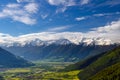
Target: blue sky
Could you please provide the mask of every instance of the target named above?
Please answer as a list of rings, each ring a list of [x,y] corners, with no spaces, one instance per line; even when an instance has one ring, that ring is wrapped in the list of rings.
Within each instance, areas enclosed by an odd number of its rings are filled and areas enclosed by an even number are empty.
[[[87,32],[94,28],[101,27],[111,23],[111,22],[120,20],[120,1],[118,0],[0,0],[0,33],[11,34],[9,35],[15,36],[33,33],[46,32]]]

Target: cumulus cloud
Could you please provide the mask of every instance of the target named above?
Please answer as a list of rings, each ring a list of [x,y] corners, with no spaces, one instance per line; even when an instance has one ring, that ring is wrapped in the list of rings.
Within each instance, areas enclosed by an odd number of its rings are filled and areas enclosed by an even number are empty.
[[[8,45],[10,44],[8,43],[14,42],[14,37],[10,36],[12,35],[0,33],[0,43],[5,45],[7,41]]]
[[[94,38],[95,37],[102,37],[112,40],[113,44],[115,42],[119,42],[120,44],[120,34],[119,36],[120,32],[120,20],[116,21],[114,21],[109,24],[106,25],[101,27],[91,29],[93,30],[91,31],[90,31],[84,34],[85,36],[89,36]]]
[[[93,28],[94,31],[95,29],[95,31],[103,33],[104,32],[109,32],[120,31],[120,20],[118,21],[114,21],[107,25],[103,27]]]
[[[15,21],[21,22],[25,24],[32,25],[36,23],[36,18],[35,20],[32,16],[34,12],[35,14],[38,10],[38,4],[36,3],[29,3],[24,5],[20,4],[16,4],[15,3],[11,4],[8,4],[4,7],[2,11],[0,11],[0,18],[9,18]]]

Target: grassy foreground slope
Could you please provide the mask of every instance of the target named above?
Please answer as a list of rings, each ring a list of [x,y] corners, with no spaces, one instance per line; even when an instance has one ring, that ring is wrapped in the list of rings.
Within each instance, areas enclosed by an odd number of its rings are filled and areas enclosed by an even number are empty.
[[[83,69],[85,70],[81,71],[79,75],[78,75],[81,80],[85,80],[89,79],[89,78],[97,73],[102,70],[108,67],[120,62],[120,46],[116,48],[115,49],[108,52],[103,55],[89,65],[85,68]]]
[[[104,69],[96,74],[89,79],[92,80],[120,80],[120,62],[118,63],[117,63],[111,66]]]

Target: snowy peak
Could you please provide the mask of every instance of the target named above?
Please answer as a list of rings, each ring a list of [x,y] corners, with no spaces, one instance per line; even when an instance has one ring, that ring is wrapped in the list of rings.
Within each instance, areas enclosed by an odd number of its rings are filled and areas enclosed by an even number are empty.
[[[78,44],[77,44],[67,39],[63,39],[51,40],[44,41],[37,38],[35,39],[30,40],[18,41],[10,41],[9,43],[9,41],[2,43],[0,43],[0,46],[4,46],[8,47],[13,46],[22,46],[20,47],[27,46],[41,46],[46,45],[46,46],[54,44],[57,45],[63,45],[74,44],[79,45],[79,44],[90,45],[108,45],[112,44],[111,41],[112,40],[101,38],[84,38],[78,42],[77,41]]]
[[[81,41],[81,43],[84,43],[84,45],[108,45],[112,44],[111,40],[103,38],[83,38]]]
[[[0,36],[0,46],[4,46],[8,47],[13,46],[41,46],[45,45],[47,46],[52,44],[61,45],[74,44],[78,45],[82,44],[87,45],[108,45],[116,43],[117,42],[115,42],[108,38],[100,37],[85,36],[80,33],[73,33],[65,32],[63,33],[39,33],[29,34],[21,36],[15,37],[8,35]]]
[[[53,42],[54,44],[63,45],[71,44],[73,42],[68,41],[70,40],[64,39],[58,39],[60,40],[56,40]]]

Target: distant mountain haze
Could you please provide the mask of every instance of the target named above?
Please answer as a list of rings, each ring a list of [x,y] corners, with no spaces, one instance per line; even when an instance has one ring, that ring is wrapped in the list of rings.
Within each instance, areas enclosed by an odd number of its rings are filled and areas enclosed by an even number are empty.
[[[5,50],[1,48],[0,49],[0,67],[3,68],[9,68],[22,67],[26,67],[34,65],[30,62],[28,62],[28,61],[23,59],[23,58],[16,56]]]

